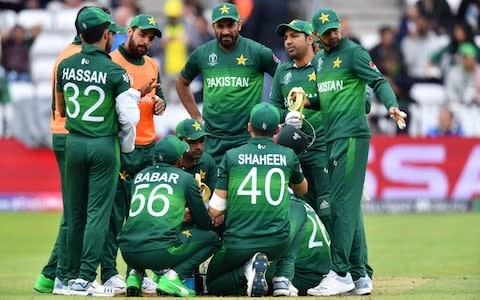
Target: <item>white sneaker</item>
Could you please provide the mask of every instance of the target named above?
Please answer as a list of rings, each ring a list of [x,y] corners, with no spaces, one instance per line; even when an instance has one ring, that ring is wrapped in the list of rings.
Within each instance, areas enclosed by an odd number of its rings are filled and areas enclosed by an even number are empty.
[[[294,286],[293,285],[288,278],[284,277],[273,277],[272,281],[273,285],[273,296],[275,297],[279,296],[294,297],[298,296],[298,289]]]
[[[156,296],[157,294],[157,290],[156,292],[157,287],[157,283],[148,277],[143,277],[142,286],[142,292],[144,296]]]
[[[355,288],[351,291],[352,294],[357,295],[367,295],[371,294],[373,287],[372,281],[370,277],[367,275],[363,276],[365,277],[360,277],[360,278],[354,281]]]
[[[327,275],[326,274],[317,286],[313,288],[307,289],[307,294],[311,296],[331,296],[345,293],[350,291],[355,288],[355,284],[354,284],[350,273],[347,273],[345,277],[340,277],[335,271],[331,270]]]
[[[90,282],[80,278],[69,281],[69,285],[70,295],[88,296],[99,297],[114,297],[114,295],[112,287],[109,287],[98,284],[96,281]]]
[[[247,280],[247,295],[250,297],[258,297],[266,295],[268,291],[268,286],[267,282],[265,278],[265,274],[267,270],[268,264],[268,260],[267,255],[261,252],[256,252],[253,256],[245,265],[244,273]]]
[[[68,295],[70,294],[69,290],[68,285],[64,285],[62,281],[57,276],[54,281],[54,286],[52,292],[52,294],[59,295]]]
[[[126,286],[124,278],[121,275],[117,274],[113,276],[106,281],[105,281],[103,285],[106,287],[110,287],[112,288],[115,295],[125,294],[126,292]]]

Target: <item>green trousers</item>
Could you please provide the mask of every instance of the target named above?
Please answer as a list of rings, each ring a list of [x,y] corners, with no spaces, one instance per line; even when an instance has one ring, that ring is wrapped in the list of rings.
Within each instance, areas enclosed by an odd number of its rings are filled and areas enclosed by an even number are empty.
[[[332,269],[337,272],[346,272],[355,271],[357,276],[365,276],[365,266],[356,266],[353,271],[351,262],[359,261],[365,258],[366,245],[360,204],[367,164],[369,144],[370,138],[352,138],[339,139],[327,143],[327,147],[329,155],[329,169],[331,189],[330,199],[331,215],[330,220],[331,236]]]
[[[67,224],[63,214],[62,215],[56,240],[48,261],[41,271],[42,274],[51,279],[57,277],[64,280],[65,274],[65,265],[66,243]],[[64,191],[65,182],[64,178],[65,152],[67,134],[52,134],[52,145],[60,175],[62,199],[63,206],[65,206],[64,197],[65,189]]]
[[[125,249],[121,249],[122,256],[127,264],[136,270],[141,272],[147,269],[157,270],[172,269],[183,279],[191,276],[194,269],[201,263],[210,257],[218,248],[220,244],[217,234],[212,231],[195,228],[189,228],[191,234],[187,237],[180,233],[178,235],[178,244],[174,246],[165,248],[160,245],[158,249],[146,251],[125,251]]]
[[[328,159],[326,146],[316,146],[316,148],[310,149],[306,152],[299,155],[299,157],[303,173],[308,182],[308,191],[303,197],[315,210],[318,216],[326,216],[330,215],[329,196],[329,192],[330,180],[328,172]]]
[[[127,154],[121,153],[121,164],[118,182],[116,189],[115,198],[109,223],[109,229],[105,243],[103,255],[101,259],[101,280],[104,282],[118,273],[116,262],[117,260],[118,246],[116,239],[127,217],[130,206],[131,192],[131,183],[137,173],[143,169],[154,164],[154,151],[155,141],[148,145],[136,145],[135,150]]]
[[[246,280],[244,274],[244,267],[248,260],[250,260],[256,252],[262,252],[266,254],[269,259],[269,261],[276,260],[280,257],[288,246],[289,240],[287,239],[279,244],[271,247],[264,247],[258,245],[249,249],[233,249],[224,244],[217,253],[216,252],[211,261],[208,268],[206,282],[209,295],[222,296],[231,295],[242,296],[246,295]]]
[[[250,137],[247,135],[244,137],[238,137],[234,139],[224,139],[212,136],[206,137],[205,142],[204,151],[208,153],[213,157],[215,161],[217,166],[219,165],[226,151],[233,148],[246,144]]]
[[[65,161],[65,199],[64,214],[67,224],[67,264],[67,279],[81,278],[88,281],[93,281],[96,277],[96,270],[103,252],[104,244],[108,230],[108,225],[114,199],[120,165],[120,154],[118,138],[114,136],[99,137],[94,138],[74,133],[70,133],[67,138]]]

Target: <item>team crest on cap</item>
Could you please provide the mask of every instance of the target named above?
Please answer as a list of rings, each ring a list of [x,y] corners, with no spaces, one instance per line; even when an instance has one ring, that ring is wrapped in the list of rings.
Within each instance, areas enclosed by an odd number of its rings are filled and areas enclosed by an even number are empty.
[[[329,14],[326,14],[322,12],[320,17],[319,18],[319,19],[322,23],[323,24],[327,22],[329,22]]]
[[[213,52],[208,56],[209,61],[208,64],[210,66],[216,66],[214,65],[218,64],[217,59],[218,59],[217,55]]]
[[[229,13],[229,7],[225,6],[227,5],[225,3],[223,6],[219,8],[221,14],[225,14]]]
[[[195,130],[196,131],[201,130],[201,124],[197,121],[195,121],[192,125],[192,126]]]
[[[152,25],[155,25],[155,27],[157,23],[156,22],[156,21],[154,17],[149,17],[148,19],[148,23]]]

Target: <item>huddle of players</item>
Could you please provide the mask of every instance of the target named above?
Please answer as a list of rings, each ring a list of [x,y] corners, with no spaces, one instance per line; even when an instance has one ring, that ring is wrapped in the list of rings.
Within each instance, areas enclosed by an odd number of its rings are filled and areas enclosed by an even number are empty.
[[[67,140],[65,178],[64,207],[72,206],[72,202],[91,197],[91,181],[84,188],[88,195],[78,195],[70,178],[90,177],[89,172],[78,175],[78,158],[89,163],[96,154],[92,146],[118,151],[108,162],[114,170],[102,170],[119,174],[125,185],[118,184],[117,179],[99,183],[123,190],[128,203],[114,202],[115,193],[99,196],[112,201],[100,208],[106,217],[117,206],[124,207],[116,218],[111,217],[109,235],[116,236],[123,257],[129,267],[126,286],[108,286],[108,277],[102,276],[103,286],[95,283],[96,269],[102,257],[102,245],[97,242],[107,237],[107,223],[90,223],[92,214],[82,221],[82,207],[64,209],[67,254],[74,244],[78,249],[74,258],[58,258],[55,282],[64,261],[67,271],[60,278],[60,294],[110,296],[119,291],[135,296],[144,293],[145,270],[168,270],[155,279],[157,293],[179,296],[195,296],[195,291],[186,286],[182,279],[190,277],[193,269],[213,255],[209,263],[206,282],[209,294],[263,296],[270,291],[274,296],[329,295],[352,291],[357,294],[371,293],[371,273],[366,273],[367,265],[365,240],[356,245],[362,255],[357,264],[363,270],[354,283],[347,275],[333,272],[328,230],[333,223],[329,219],[327,154],[321,113],[314,109],[318,106],[317,77],[319,67],[311,54],[294,55],[297,44],[289,41],[300,34],[313,54],[312,25],[299,19],[277,27],[277,33],[285,39],[285,47],[293,60],[278,67],[278,61],[270,49],[238,35],[241,25],[237,7],[227,3],[216,6],[212,12],[212,21],[217,40],[206,43],[193,52],[176,83],[180,98],[193,119],[184,120],[177,127],[177,136],[166,136],[156,143],[151,139],[139,141],[138,134],[143,130],[151,134],[153,114],[162,114],[165,108],[158,75],[150,80],[144,74],[146,56],[128,57],[128,47],[119,50],[128,63],[143,66],[135,75],[124,63],[127,72],[101,60],[90,72],[78,72],[76,66],[99,62],[93,57],[100,51],[87,44],[88,30],[106,23],[103,35],[107,35],[103,46],[107,51],[112,31],[117,30],[108,14],[97,8],[88,8],[78,14],[78,30],[84,40],[81,52],[61,62],[57,74],[57,90],[64,102],[56,101],[61,115],[67,115],[66,127],[70,130]],[[287,113],[288,94],[297,83],[304,88],[312,109]],[[187,86],[200,72],[204,77],[204,107],[201,115]],[[139,15],[135,19],[128,30],[153,31],[150,41],[161,35],[152,16]],[[319,11],[314,17],[327,25],[313,26],[324,31],[339,29],[338,16],[329,9]],[[274,75],[271,104],[257,104],[260,98],[264,71]],[[307,151],[301,128],[303,117],[310,122],[317,138]],[[107,144],[98,143],[103,127],[85,125],[85,121],[100,122],[109,119]],[[105,233],[97,233],[96,245],[86,247],[88,227],[105,228]],[[284,119],[286,124],[278,139],[292,149],[273,143],[273,138]],[[120,131],[120,144],[123,154],[120,169],[118,145],[111,135]],[[326,276],[334,287],[326,290],[322,285]],[[359,277],[367,278],[366,286],[357,286]],[[110,95],[96,85],[110,85]],[[73,238],[72,232],[85,232],[85,237]],[[364,240],[363,219],[358,233]],[[146,45],[137,45],[143,54],[148,50]],[[332,67],[337,69],[342,62],[337,58]],[[305,57],[309,58],[305,65],[296,65]],[[89,103],[86,109],[77,98]],[[110,107],[102,107],[103,102],[109,102]],[[101,115],[92,114],[96,109]]]

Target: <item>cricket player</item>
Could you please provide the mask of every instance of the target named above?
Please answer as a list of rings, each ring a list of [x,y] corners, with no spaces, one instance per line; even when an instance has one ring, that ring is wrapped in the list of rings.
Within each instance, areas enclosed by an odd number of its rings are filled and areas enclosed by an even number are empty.
[[[141,170],[135,177],[132,184],[132,194],[129,215],[118,237],[118,242],[124,259],[128,265],[134,268],[128,275],[127,296],[139,296],[144,269],[162,270],[170,269],[167,273],[161,276],[158,282],[157,292],[173,296],[195,296],[195,291],[186,287],[182,280],[191,275],[192,270],[205,260],[216,250],[219,243],[218,237],[215,232],[208,230],[212,227],[211,219],[201,198],[199,189],[192,175],[184,171],[180,167],[182,157],[189,149],[189,145],[170,134],[159,141],[155,147],[156,165]],[[182,230],[182,221],[184,217],[186,207],[190,209],[193,226],[186,230]]]
[[[313,49],[313,29],[311,23],[294,18],[289,24],[280,24],[276,31],[279,36],[283,38],[286,51],[291,60],[279,66],[273,79],[270,102],[280,110],[282,114],[281,121],[301,129],[305,134],[316,137],[314,143],[305,151],[298,154],[304,175],[309,183],[309,191],[304,195],[304,199],[317,211],[318,215],[326,219],[330,215],[329,194],[329,180],[327,164],[327,156],[322,111],[306,108],[301,111],[288,111],[289,98],[292,88],[301,87],[305,91],[306,97],[318,103],[318,95],[316,82],[315,57]],[[299,113],[303,114],[301,118]],[[301,124],[300,119],[303,119]]]
[[[121,166],[113,210],[110,223],[110,229],[105,248],[106,253],[102,259],[102,263],[116,265],[118,246],[116,242],[116,238],[127,216],[131,197],[130,190],[131,181],[137,172],[154,164],[154,150],[156,134],[154,123],[154,116],[163,114],[166,107],[162,90],[160,86],[161,81],[157,62],[147,54],[156,38],[161,38],[162,34],[158,26],[157,20],[153,16],[145,14],[139,14],[131,19],[127,32],[127,40],[111,53],[112,61],[118,64],[125,69],[131,81],[131,87],[142,90],[144,86],[148,87],[143,93],[138,105],[140,112],[140,119],[136,127],[135,149],[131,152],[121,155]],[[155,284],[146,276],[143,283],[143,294],[156,294]]]
[[[325,127],[330,179],[331,239],[332,269],[320,282],[316,287],[308,289],[308,295],[317,296],[327,296],[336,295],[352,291],[357,294],[369,294],[372,288],[371,281],[366,272],[366,244],[360,204],[365,176],[371,134],[365,114],[365,83],[370,86],[389,111],[392,119],[396,121],[400,128],[404,128],[406,114],[399,110],[394,92],[386,80],[373,63],[367,51],[357,44],[342,36],[340,19],[332,9],[321,8],[313,16],[312,23],[325,51],[317,55],[316,77],[320,103],[322,109]]]
[[[96,272],[103,250],[103,246],[108,229],[108,221],[112,208],[120,163],[120,151],[131,152],[134,148],[135,133],[134,128],[140,116],[137,103],[142,92],[130,88],[130,81],[123,68],[112,62],[108,54],[113,40],[113,32],[119,30],[109,14],[97,7],[87,7],[78,16],[78,20],[80,35],[83,41],[81,52],[62,60],[58,66],[56,91],[58,100],[58,109],[61,116],[66,116],[66,128],[69,132],[66,143],[65,170],[65,200],[64,215],[67,224],[66,247],[66,280],[69,280],[69,293],[76,295],[93,295],[108,296],[113,295],[112,289],[99,285],[95,282]]]
[[[261,101],[264,77],[264,73],[268,73],[273,77],[279,61],[270,49],[250,39],[242,37],[239,33],[242,25],[237,7],[229,3],[223,3],[214,7],[212,11],[212,27],[217,39],[208,42],[196,49],[191,55],[176,81],[176,88],[181,101],[191,118],[205,124],[205,130],[209,135],[205,141],[205,151],[213,156],[218,166],[226,150],[245,144],[250,137],[246,130],[250,112],[253,106]],[[203,110],[200,114],[189,86],[197,75],[203,75]]]
[[[209,135],[205,131],[203,125],[198,121],[191,119],[184,119],[177,124],[176,129],[176,136],[180,139],[186,142],[189,146],[189,150],[183,155],[182,164],[182,168],[187,172],[191,174],[195,177],[199,184],[203,195],[202,197],[207,204],[212,192],[215,188],[216,184],[217,169],[215,161],[208,153],[204,152],[204,146],[205,138]]]
[[[251,112],[248,127],[251,137],[247,144],[227,151],[219,168],[216,189],[209,203],[209,211],[213,218],[225,214],[225,232],[223,238],[223,245],[211,260],[207,275],[207,287],[210,294],[217,295],[236,295],[263,296],[269,291],[265,277],[268,261],[278,259],[289,245],[289,199],[288,186],[292,188],[295,194],[301,196],[308,190],[308,184],[300,170],[298,158],[291,149],[273,143],[273,135],[277,133],[280,117],[279,110],[270,104],[262,103],[254,106]]]
[[[63,294],[67,293],[67,286],[62,283],[65,276],[66,234],[67,226],[63,213],[62,215],[60,225],[56,240],[47,264],[43,268],[34,285],[34,290],[43,293]],[[62,193],[62,200],[65,193],[65,181],[64,177],[65,155],[66,140],[68,131],[65,127],[66,118],[59,115],[56,93],[52,97],[52,117],[51,122],[52,144],[60,174]],[[56,60],[52,74],[52,90],[55,90],[58,65],[62,60],[75,54],[81,52],[81,46],[80,31],[78,23],[78,15],[89,6],[84,6],[78,12],[75,21],[75,26],[77,33],[74,39],[59,55]],[[115,265],[102,264],[101,273],[104,285],[111,286],[115,293],[121,292],[125,293],[125,286],[124,282],[119,282],[118,277],[118,272]],[[109,13],[108,9],[102,8],[105,12]]]

